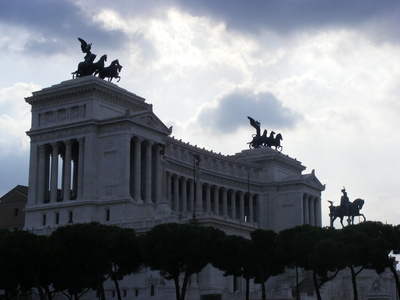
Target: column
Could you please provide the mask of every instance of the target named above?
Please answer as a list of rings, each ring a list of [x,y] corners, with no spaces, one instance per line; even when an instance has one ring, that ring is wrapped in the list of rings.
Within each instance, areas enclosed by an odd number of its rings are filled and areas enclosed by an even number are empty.
[[[205,191],[206,203],[206,212],[209,213],[211,212],[211,188],[210,184],[205,184],[206,192]]]
[[[177,175],[173,175],[172,177],[173,181],[173,205],[171,205],[176,212],[178,212],[180,211],[179,202],[179,178]]]
[[[315,212],[314,199],[311,195],[309,198],[310,208],[310,222],[309,224],[311,225],[315,225]]]
[[[37,198],[36,203],[44,203],[45,199],[45,190],[47,185],[46,182],[46,175],[45,177],[46,169],[46,145],[40,145],[39,148],[39,158],[38,177],[37,190],[37,194],[38,200]]]
[[[235,190],[231,190],[230,198],[231,208],[231,218],[236,220],[236,192]]]
[[[136,138],[135,140],[134,167],[134,197],[137,202],[142,203],[141,194],[141,147],[142,139],[140,138]]]
[[[214,186],[214,195],[213,193],[214,197],[213,197],[214,199],[214,213],[217,215],[219,215],[219,188],[216,186]]]
[[[151,173],[152,167],[152,146],[153,142],[147,141],[146,148],[146,163],[145,182],[145,202],[148,203],[152,202],[151,197],[152,181],[151,183],[152,175],[152,171]]]
[[[244,198],[244,192],[242,191],[240,191],[240,201],[239,199],[240,203],[240,220],[243,221],[245,220],[245,215]]]
[[[172,207],[171,194],[171,175],[172,177],[171,173],[167,172],[166,175],[166,198],[168,203],[170,204],[172,210],[173,205]]]
[[[303,195],[303,200],[304,206],[303,211],[304,209],[304,224],[309,224],[309,206],[308,199],[307,195]]]
[[[64,181],[63,200],[66,201],[70,200],[71,188],[71,157],[72,153],[71,151],[72,145],[71,140],[67,140],[64,142],[65,146],[64,167]]]
[[[227,209],[228,204],[227,206],[227,190],[226,188],[222,188],[223,196],[222,194],[223,206],[223,215],[225,218],[228,214]]]
[[[181,180],[181,193],[182,205],[181,209],[183,213],[187,212],[187,179],[186,177],[182,177]]]
[[[83,197],[84,174],[84,152],[85,142],[84,138],[80,138],[79,140],[78,138],[79,147],[78,154],[78,158],[76,158],[77,163],[78,161],[77,184],[77,198],[79,198]],[[76,179],[77,178],[73,179],[76,180]],[[76,163],[75,166],[76,168]]]
[[[254,222],[254,209],[253,198],[253,194],[251,193],[249,193],[249,222],[252,223]]]
[[[156,174],[154,175],[156,176],[155,181],[156,179],[155,186],[155,202],[157,203],[161,202],[162,192],[161,193],[162,179],[162,178],[161,157],[160,159],[161,154],[159,152],[160,148],[161,147],[157,146],[157,152],[155,158],[155,170]],[[140,196],[140,192],[139,190],[139,194]]]
[[[56,143],[52,143],[52,155],[51,174],[51,182],[50,197],[50,201],[52,202],[56,202],[57,200],[57,195],[58,175],[58,144]]]

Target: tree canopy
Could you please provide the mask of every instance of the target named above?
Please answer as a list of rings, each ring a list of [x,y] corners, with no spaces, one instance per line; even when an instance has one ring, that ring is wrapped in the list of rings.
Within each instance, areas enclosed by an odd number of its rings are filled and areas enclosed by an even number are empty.
[[[168,223],[155,226],[140,239],[142,254],[144,258],[145,264],[154,270],[159,270],[161,275],[167,279],[171,279],[175,282],[176,296],[176,300],[184,300],[188,282],[190,276],[200,272],[211,260],[217,240],[224,237],[224,233],[221,231],[212,227],[205,227],[187,224]],[[180,280],[181,275],[183,275],[183,281],[181,287]]]
[[[365,222],[338,230],[307,225],[299,226],[282,231],[278,234],[272,231],[258,229],[251,232],[249,238],[226,234],[216,228],[197,225],[170,223],[156,226],[137,238],[134,230],[94,223],[86,224],[75,224],[57,228],[50,236],[41,236],[25,231],[0,230],[0,289],[4,290],[4,298],[9,299],[15,296],[17,292],[36,288],[42,300],[51,300],[56,292],[62,293],[71,299],[78,299],[87,291],[91,289],[97,290],[101,300],[105,300],[103,283],[106,279],[114,282],[118,298],[121,299],[118,282],[126,276],[138,271],[143,264],[154,270],[159,270],[163,277],[174,282],[177,300],[184,300],[190,276],[199,272],[209,263],[223,271],[225,275],[241,276],[246,279],[246,299],[248,299],[248,286],[250,279],[262,285],[263,299],[265,299],[264,283],[272,276],[282,273],[285,268],[297,267],[312,271],[314,284],[318,300],[320,286],[335,276],[341,269],[350,268],[354,297],[358,299],[357,286],[357,275],[365,268],[372,269],[379,273],[388,268],[393,272],[399,296],[400,286],[393,254],[400,253],[400,227],[374,222]]]

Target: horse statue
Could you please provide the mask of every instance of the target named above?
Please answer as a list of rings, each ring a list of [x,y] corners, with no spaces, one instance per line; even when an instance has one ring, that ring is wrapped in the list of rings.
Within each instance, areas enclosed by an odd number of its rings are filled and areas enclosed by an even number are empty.
[[[119,75],[120,70],[121,72],[122,67],[119,63],[119,61],[118,60],[114,60],[110,65],[110,66],[102,68],[98,73],[99,78],[104,79],[107,77],[109,82],[113,81],[112,80],[112,78],[118,78],[118,82],[119,82],[121,78]]]
[[[276,134],[275,133],[273,130],[270,135],[270,138],[269,136],[264,144],[265,147],[275,147],[275,150],[282,151],[283,147],[280,145],[280,141],[283,140],[281,133],[279,133],[274,137],[272,133]]]
[[[333,206],[333,201],[327,201],[331,204],[329,207],[330,211],[331,227],[333,227],[333,223],[339,216],[342,227],[344,227],[343,220],[343,216],[348,216],[348,224],[354,224],[354,217],[357,216],[362,216],[365,222],[367,220],[366,219],[364,215],[360,213],[365,201],[362,199],[358,198],[351,202],[349,204],[349,212],[347,213],[345,208],[341,206]],[[351,220],[350,222],[350,218],[351,216]]]
[[[92,64],[91,69],[91,74],[96,75],[98,74],[100,70],[104,68],[105,64],[105,61],[107,61],[107,56],[106,54],[102,56],[101,57],[97,62],[96,62]]]

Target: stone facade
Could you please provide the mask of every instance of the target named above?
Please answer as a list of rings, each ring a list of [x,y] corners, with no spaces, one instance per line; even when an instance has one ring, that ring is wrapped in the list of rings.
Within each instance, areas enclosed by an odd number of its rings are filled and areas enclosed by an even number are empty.
[[[199,224],[217,227],[228,233],[248,237],[250,231],[259,228],[278,231],[298,225],[307,224],[321,226],[321,193],[325,188],[316,177],[314,172],[302,174],[305,168],[299,161],[270,148],[250,149],[228,156],[205,150],[171,137],[172,128],[168,128],[154,113],[151,104],[146,103],[145,99],[103,80],[89,76],[63,82],[36,92],[26,99],[32,109],[32,127],[27,133],[31,139],[28,203],[25,210],[25,228],[39,234],[48,234],[59,226],[70,223],[97,222],[133,228],[139,233],[145,232],[155,225],[167,222],[188,222],[194,218]],[[235,299],[235,293],[244,292],[244,284],[239,278],[225,277],[218,270],[208,267],[192,279],[188,299],[200,299],[201,295],[221,294],[223,299]],[[121,285],[125,294],[138,299],[146,299],[150,295],[156,299],[174,299],[174,289],[171,282],[166,282],[155,272],[144,270],[141,274],[125,280]],[[287,284],[278,283],[279,293],[290,293]],[[253,285],[252,292],[255,296],[259,291]]]

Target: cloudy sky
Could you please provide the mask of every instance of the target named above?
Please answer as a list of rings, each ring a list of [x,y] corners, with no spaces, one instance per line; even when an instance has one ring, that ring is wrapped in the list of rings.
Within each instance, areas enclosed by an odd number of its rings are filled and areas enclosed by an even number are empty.
[[[172,136],[210,150],[230,155],[246,149],[254,131],[247,120],[248,115],[261,122],[261,129],[283,133],[283,153],[299,160],[307,167],[306,174],[315,169],[317,177],[326,185],[322,201],[323,226],[329,224],[327,199],[339,202],[342,186],[346,187],[351,200],[364,197],[366,203],[362,211],[368,219],[396,224],[400,223],[400,52],[400,2],[396,0],[249,0],[152,0],[148,1],[130,0],[1,0],[0,5],[0,52],[2,73],[0,83],[0,197],[19,184],[28,185],[29,140],[25,133],[30,127],[30,106],[23,100],[33,92],[69,79],[83,57],[77,37],[92,43],[92,52],[98,55],[107,54],[110,62],[117,57],[123,67],[119,86],[143,97],[153,105],[155,112],[167,126],[174,126]]]

